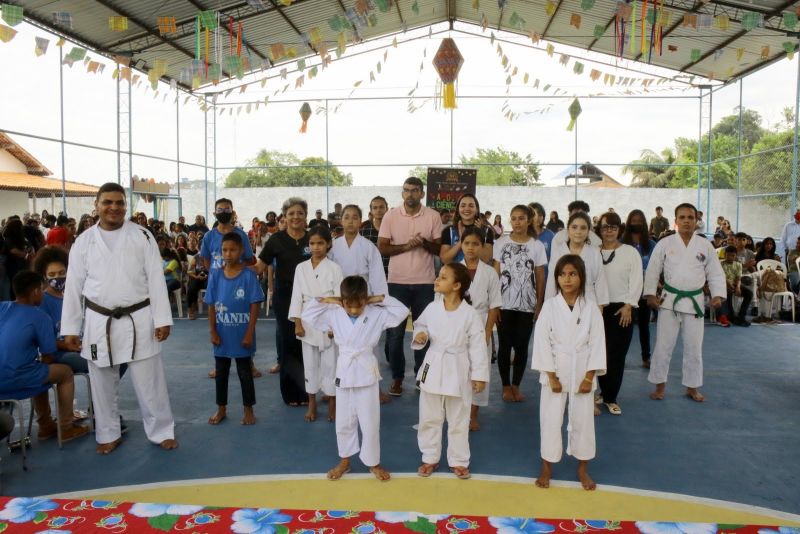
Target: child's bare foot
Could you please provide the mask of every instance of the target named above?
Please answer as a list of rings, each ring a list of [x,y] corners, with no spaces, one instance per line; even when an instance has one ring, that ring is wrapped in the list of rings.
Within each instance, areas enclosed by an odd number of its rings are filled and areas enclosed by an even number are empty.
[[[536,486],[544,489],[549,488],[550,484],[551,474],[551,468],[550,463],[545,460],[542,460],[542,464],[540,474],[535,483]]]
[[[244,406],[244,413],[243,418],[241,422],[242,425],[253,425],[256,421],[256,417],[253,410],[252,406]]]
[[[521,402],[525,400],[525,396],[520,392],[519,387],[520,386],[514,385],[511,386],[511,391],[513,398],[514,402]]]
[[[702,402],[706,399],[705,398],[696,388],[687,388],[686,395],[696,402]]]
[[[269,374],[278,374],[280,371],[280,364],[278,362],[269,369]]]
[[[226,406],[219,406],[217,410],[214,415],[209,418],[208,423],[212,425],[216,425],[226,418]]]
[[[665,383],[661,383],[656,385],[656,389],[649,395],[652,400],[663,400],[665,395]]]
[[[391,396],[390,396],[382,391],[379,391],[379,401],[381,405],[386,404],[391,402]]]
[[[480,431],[480,424],[477,418],[477,417],[470,419],[469,428],[470,431],[473,432]]]
[[[588,461],[580,461],[577,473],[580,481],[584,490],[591,491],[596,490],[596,484],[590,477],[587,469],[588,465]]]
[[[165,450],[172,450],[178,448],[179,444],[177,440],[175,439],[165,439],[167,440],[163,440],[160,444],[160,447]]]
[[[213,379],[217,378],[216,377],[216,370],[213,370],[208,372],[208,378]]]
[[[369,467],[369,471],[380,481],[384,482],[390,480],[391,476],[389,472],[384,469],[380,464],[374,465],[376,466]]]
[[[316,409],[316,407],[313,407],[309,406],[307,411],[305,415],[304,416],[304,420],[308,422],[312,422],[316,421],[317,414]]]
[[[512,392],[512,387],[510,386],[503,386],[502,393],[502,400],[506,402],[515,402],[515,399]]]
[[[464,466],[454,466],[450,468],[450,471],[454,473],[457,478],[464,480],[471,478],[471,474],[468,467]]]
[[[336,397],[334,396],[329,397],[328,414],[327,418],[329,422],[334,422],[336,417]]]
[[[263,374],[260,370],[256,368],[254,364],[253,364],[251,368],[252,377],[255,378],[259,378],[263,376]]]
[[[342,476],[350,471],[350,463],[349,459],[343,458],[336,466],[327,472],[327,479],[333,481],[339,480]]]
[[[594,405],[594,416],[600,416],[601,414],[601,410],[599,406],[598,405]]]

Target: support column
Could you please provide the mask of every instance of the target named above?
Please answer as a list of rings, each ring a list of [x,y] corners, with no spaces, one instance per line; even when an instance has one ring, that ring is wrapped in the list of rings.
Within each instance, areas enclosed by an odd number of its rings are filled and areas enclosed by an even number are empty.
[[[208,214],[208,163],[209,157],[208,148],[208,134],[209,130],[208,111],[206,106],[204,113],[204,137],[206,140],[204,154],[204,207],[203,212],[207,224],[209,223]],[[207,98],[204,96],[205,104],[207,107]]]
[[[703,86],[700,86],[700,90],[698,114],[698,135],[697,142],[698,140],[697,151],[697,199],[696,206],[699,208],[701,201],[702,173],[702,136],[703,114]]]
[[[325,103],[325,158],[326,164],[325,168],[326,176],[326,206],[325,217],[330,211],[330,173],[329,150],[329,117],[330,113],[329,106],[329,102],[326,98]]]
[[[794,113],[794,122],[793,152],[791,182],[791,212],[795,213],[798,208],[797,195],[798,197],[798,154],[800,139],[800,119],[798,115],[800,112],[800,58],[798,58],[798,70],[796,82],[796,91]]]
[[[116,65],[118,73],[117,80],[117,183],[129,189],[128,199],[129,209],[133,211],[132,164],[132,134],[131,130],[132,124],[132,91],[130,80],[122,80],[121,75],[121,67]]]
[[[179,113],[180,105],[176,90],[176,98],[175,102],[176,108],[176,185],[178,198],[181,194],[181,187],[180,144],[180,120]],[[178,205],[178,217],[182,216],[182,204],[179,200]]]
[[[706,228],[708,224],[708,219],[711,209],[711,193],[712,171],[712,136],[713,102],[713,90],[709,90],[708,96],[709,100],[708,105],[709,109],[708,118],[708,131],[707,136],[709,145],[707,151],[708,152],[706,184],[707,189],[706,208]]]
[[[65,126],[64,121],[64,89],[63,76],[64,72],[63,59],[63,47],[59,47],[60,60],[59,63],[59,88],[60,110],[60,137],[61,159],[61,179],[62,201],[62,210],[66,215],[66,191],[65,148],[65,143],[64,130]]]
[[[742,149],[743,127],[743,110],[742,106],[743,94],[743,78],[739,80],[739,100],[738,135],[737,160],[737,188],[736,211],[736,232],[740,230],[739,226],[740,210],[741,181],[742,171]]]

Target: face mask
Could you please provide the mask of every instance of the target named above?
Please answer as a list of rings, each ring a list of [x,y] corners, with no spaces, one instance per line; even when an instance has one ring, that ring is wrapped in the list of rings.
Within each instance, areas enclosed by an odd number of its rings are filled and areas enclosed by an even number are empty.
[[[229,224],[232,220],[233,214],[228,212],[219,212],[221,213],[216,213],[215,216],[219,223],[225,225]]]
[[[66,277],[58,277],[54,278],[48,279],[48,283],[50,287],[56,291],[56,292],[63,293],[64,289],[65,289]]]

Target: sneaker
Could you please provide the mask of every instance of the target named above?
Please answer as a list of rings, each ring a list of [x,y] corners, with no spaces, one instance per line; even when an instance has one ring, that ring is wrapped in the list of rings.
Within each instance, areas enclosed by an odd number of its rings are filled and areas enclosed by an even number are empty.
[[[723,327],[730,327],[731,324],[727,316],[723,315],[718,318],[718,324]]]
[[[388,389],[388,394],[394,396],[401,396],[403,391],[402,380],[394,380]]]

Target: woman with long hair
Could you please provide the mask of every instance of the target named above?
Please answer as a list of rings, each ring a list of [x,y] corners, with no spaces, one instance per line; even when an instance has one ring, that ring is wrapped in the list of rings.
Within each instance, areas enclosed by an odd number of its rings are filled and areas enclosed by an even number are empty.
[[[646,271],[652,251],[657,243],[649,237],[648,231],[647,220],[643,211],[635,209],[628,214],[622,237],[622,243],[632,246],[638,251],[642,261],[642,271]],[[649,368],[651,351],[650,346],[650,329],[651,309],[647,306],[646,299],[640,297],[636,311],[636,322],[639,334],[642,362],[643,367]]]
[[[442,244],[439,256],[444,265],[454,262],[462,261],[464,257],[460,240],[466,229],[474,226],[479,229],[484,237],[484,244],[479,255],[482,261],[490,263],[492,258],[492,247],[495,239],[494,230],[481,222],[479,201],[474,194],[466,193],[459,198],[456,204],[452,224],[442,230],[441,239]]]
[[[761,243],[756,253],[756,263],[763,260],[768,259],[770,260],[781,261],[781,257],[776,253],[776,244],[774,239],[770,237],[766,237]]]

